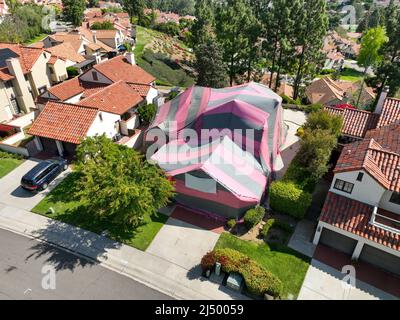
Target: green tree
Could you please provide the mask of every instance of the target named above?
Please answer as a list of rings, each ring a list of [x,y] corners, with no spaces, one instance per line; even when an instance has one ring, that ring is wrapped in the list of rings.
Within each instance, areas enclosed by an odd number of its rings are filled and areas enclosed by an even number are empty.
[[[145,4],[144,0],[123,0],[123,4],[124,8],[129,14],[131,18],[137,17],[139,21],[143,16],[144,14]]]
[[[97,22],[93,23],[90,29],[95,30],[113,30],[115,29],[113,23],[110,21],[105,21],[103,22]]]
[[[328,26],[329,21],[326,10],[326,0],[304,0],[302,8],[298,14],[298,18],[295,24],[296,26],[294,31],[296,35],[296,46],[299,50],[296,61],[297,68],[294,83],[294,91],[293,98],[296,99],[299,95],[300,89],[306,76],[310,79],[314,77],[318,61],[321,59],[321,50]]]
[[[81,175],[78,183],[80,187],[77,196],[86,207],[88,211],[81,214],[89,214],[127,229],[139,226],[145,218],[157,212],[159,208],[167,205],[174,192],[174,188],[172,184],[160,169],[144,160],[138,152],[131,148],[116,144],[103,135],[91,138],[86,138],[77,149],[77,159],[76,170]]]
[[[378,88],[378,92],[377,99],[385,86],[388,85],[390,88],[390,94],[392,95],[396,93],[400,87],[400,8],[394,3],[396,2],[392,0],[390,4],[386,9],[385,14],[385,25],[388,38],[388,42],[384,44],[381,51],[382,55],[382,61],[377,69],[377,78],[380,84]]]
[[[383,60],[383,56],[381,53],[381,49],[385,43],[389,40],[383,27],[379,26],[379,27],[369,29],[363,37],[362,36],[360,53],[358,57],[358,64],[366,69],[365,70],[363,76],[363,80],[361,86],[356,105],[358,107],[363,89],[364,84],[366,75],[370,67],[377,67]]]
[[[99,7],[99,0],[89,0],[88,3],[88,7],[91,8]]]
[[[304,125],[304,129],[313,131],[321,129],[322,130],[326,130],[336,137],[340,136],[343,123],[343,119],[341,117],[335,116],[330,115],[326,110],[322,110],[315,112],[311,112],[308,116],[306,124]]]
[[[215,23],[214,14],[214,9],[212,0],[199,0],[196,2],[195,11],[196,19],[193,25],[191,30],[193,37],[193,45],[195,46],[205,42],[207,38],[207,32],[214,32]]]
[[[145,123],[150,123],[154,118],[157,112],[157,106],[153,104],[147,104],[149,105],[144,105],[140,107],[137,109],[139,116],[140,120]]]
[[[195,68],[198,74],[197,81],[197,85],[206,87],[219,88],[224,87],[228,85],[228,81],[227,68],[225,63],[223,59],[223,54],[222,49],[220,45],[213,36],[209,36],[208,40],[202,41],[204,42],[195,47],[194,51],[196,56]]]
[[[81,26],[84,16],[84,11],[86,7],[86,1],[84,0],[62,0],[63,8],[63,13],[66,20],[70,22],[75,26]]]
[[[227,0],[218,4],[216,11],[216,28],[217,40],[222,44],[224,59],[228,66],[228,72],[230,81],[230,85],[232,85],[237,75],[242,74],[246,69],[246,64],[244,62],[249,53],[249,51],[254,44],[250,40],[250,34],[249,30],[256,21],[252,11],[246,0]]]

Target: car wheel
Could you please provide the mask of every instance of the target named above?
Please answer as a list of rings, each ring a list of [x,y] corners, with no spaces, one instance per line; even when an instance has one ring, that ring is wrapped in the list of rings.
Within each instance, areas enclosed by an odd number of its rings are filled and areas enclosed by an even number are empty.
[[[46,183],[45,182],[42,186],[42,190],[46,190],[48,188],[48,184]]]

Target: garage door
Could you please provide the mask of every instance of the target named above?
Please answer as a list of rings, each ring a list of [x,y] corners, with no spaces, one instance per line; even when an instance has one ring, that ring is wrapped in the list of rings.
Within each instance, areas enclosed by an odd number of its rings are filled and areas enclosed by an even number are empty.
[[[361,253],[359,258],[360,260],[381,268],[395,274],[400,275],[400,258],[368,245],[364,245]]]
[[[350,238],[330,230],[325,228],[323,228],[320,239],[320,243],[350,255],[352,254],[356,246],[357,242],[356,240]]]

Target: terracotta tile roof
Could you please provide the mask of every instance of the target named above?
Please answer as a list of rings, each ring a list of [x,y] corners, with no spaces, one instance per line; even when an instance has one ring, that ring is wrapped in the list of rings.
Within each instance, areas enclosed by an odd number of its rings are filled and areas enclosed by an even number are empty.
[[[14,78],[14,76],[10,74],[8,68],[6,67],[4,68],[0,68],[0,80],[5,81],[6,81],[10,80]]]
[[[117,30],[95,30],[98,38],[101,39],[111,39],[115,38],[116,34],[117,34]]]
[[[378,127],[381,127],[392,123],[396,121],[400,120],[400,99],[388,98],[387,98],[384,103],[384,104],[380,118],[378,123]]]
[[[25,73],[29,72],[44,50],[40,48],[36,48],[26,47],[19,44],[4,43],[0,43],[0,50],[7,50],[7,49],[13,52],[19,59],[21,66],[23,72]],[[4,64],[1,60],[0,64]]]
[[[149,84],[155,81],[155,77],[151,75],[138,66],[129,64],[129,62],[122,56],[118,56],[109,60],[93,66],[94,69],[101,73],[106,77],[114,82],[121,80],[126,82],[137,83]]]
[[[369,223],[372,215],[373,209],[371,206],[349,198],[330,192],[329,192],[324,205],[320,219],[320,221],[330,224],[336,227],[390,248],[396,250],[400,250],[400,234],[385,229]],[[378,213],[391,218],[397,217],[397,221],[399,216],[379,208]],[[380,223],[385,224],[382,220],[386,220],[381,218]]]
[[[148,93],[151,88],[151,85],[143,84],[128,83],[129,87],[130,86],[139,93],[139,95],[143,97],[147,97]]]
[[[340,115],[343,117],[343,121],[342,134],[349,135],[355,137],[363,138],[368,130],[375,129],[377,125],[379,119],[379,115],[377,114],[361,110],[347,108],[343,109],[332,107],[324,107],[328,112],[333,115]]]
[[[85,61],[85,58],[81,55],[77,53],[77,52],[71,44],[71,43],[68,42],[64,42],[60,44],[46,49],[48,51],[53,55],[78,63]]]
[[[395,122],[395,123],[376,129],[371,130],[366,133],[365,139],[373,139],[383,147],[383,148],[391,151],[400,154],[400,121]]]
[[[85,137],[89,129],[97,116],[98,110],[94,108],[57,102],[48,102],[31,127],[28,132],[31,135],[48,138],[75,144],[79,144],[81,140]]]
[[[47,63],[53,65],[56,63],[59,58],[56,56],[51,56],[51,57]]]
[[[89,96],[91,92],[96,92],[94,90],[99,90],[104,88],[108,85],[104,84],[85,82],[80,80],[77,76],[75,78],[65,81],[57,85],[51,87],[47,90],[49,92],[60,100],[64,101],[81,93],[86,94],[86,96]]]
[[[143,98],[129,85],[123,81],[119,81],[95,93],[89,97],[84,99],[79,102],[80,105],[93,107],[97,108],[102,111],[111,113],[121,115],[123,114],[143,101]]]
[[[79,34],[75,32],[67,33],[62,32],[58,32],[54,34],[48,37],[51,37],[49,38],[56,40],[54,41],[65,43],[69,43],[72,47],[76,53],[78,53],[81,47],[83,40]]]

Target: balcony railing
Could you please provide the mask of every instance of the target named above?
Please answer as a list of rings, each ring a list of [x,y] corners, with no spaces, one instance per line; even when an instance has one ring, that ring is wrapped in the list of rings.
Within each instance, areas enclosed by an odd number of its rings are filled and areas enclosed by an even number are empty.
[[[384,210],[378,211],[378,207],[375,206],[372,213],[370,220],[370,224],[388,231],[393,233],[400,234],[400,216],[397,215]]]

